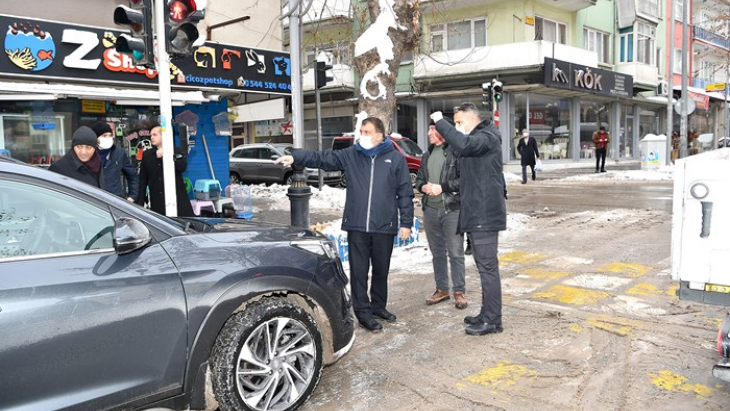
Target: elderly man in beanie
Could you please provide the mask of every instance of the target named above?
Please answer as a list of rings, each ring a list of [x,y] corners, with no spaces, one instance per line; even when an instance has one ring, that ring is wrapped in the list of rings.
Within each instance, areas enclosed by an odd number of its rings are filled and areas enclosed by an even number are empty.
[[[426,304],[431,305],[449,299],[449,272],[450,270],[454,301],[456,309],[465,309],[468,305],[465,295],[465,277],[464,234],[457,232],[460,212],[460,186],[459,157],[436,129],[435,124],[432,120],[428,128],[429,146],[423,157],[415,183],[416,189],[424,194],[422,203],[429,247],[432,254],[432,260],[436,285],[436,291],[426,299]],[[452,119],[444,117],[443,120],[453,125]]]
[[[134,202],[138,195],[139,182],[135,167],[132,164],[130,159],[123,150],[116,147],[112,129],[108,122],[99,122],[92,124],[91,128],[97,136],[99,153],[104,171],[105,185],[105,190],[120,197],[125,198],[130,202]],[[126,181],[126,191],[122,179],[122,175]]]
[[[99,188],[105,189],[105,185],[101,159],[97,151],[97,136],[91,128],[82,126],[73,133],[72,142],[72,147],[64,156],[49,167],[50,170],[74,179],[81,181]]]

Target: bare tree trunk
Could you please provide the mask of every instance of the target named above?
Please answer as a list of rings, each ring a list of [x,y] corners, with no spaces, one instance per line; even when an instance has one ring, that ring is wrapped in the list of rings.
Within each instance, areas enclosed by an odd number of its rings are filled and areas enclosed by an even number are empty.
[[[370,24],[357,40],[355,47],[355,64],[360,74],[359,116],[358,126],[364,115],[376,117],[383,121],[387,133],[391,133],[391,120],[396,107],[396,80],[400,63],[405,52],[414,50],[420,39],[419,12],[419,0],[368,0],[368,10]]]

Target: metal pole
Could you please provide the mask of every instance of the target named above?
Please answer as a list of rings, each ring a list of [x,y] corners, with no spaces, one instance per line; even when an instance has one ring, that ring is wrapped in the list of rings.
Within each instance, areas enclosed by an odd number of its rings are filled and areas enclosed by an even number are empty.
[[[166,50],[166,37],[164,19],[165,6],[166,2],[162,0],[156,0],[154,17],[155,25],[155,32],[157,36],[157,64],[160,100],[160,114],[159,121],[162,133],[163,163],[163,176],[165,203],[165,212],[168,217],[177,217],[176,183],[174,165],[174,144],[171,121],[172,117],[170,71],[169,67],[170,58]]]
[[[317,61],[315,57],[315,96],[316,112],[317,130],[317,134],[318,150],[321,151],[323,150],[322,137],[321,112],[321,103],[319,87],[317,87],[317,82],[316,80],[318,73],[317,74],[316,63]],[[324,183],[324,177],[322,169],[318,169],[319,186],[319,190],[321,191]],[[318,51],[315,45],[315,55],[317,56]]]
[[[299,7],[299,0],[289,0],[289,7],[290,15],[289,20],[291,76],[292,90],[291,91],[292,109],[293,137],[294,148],[304,148],[303,105],[303,94],[301,72],[301,50],[300,15],[296,12],[291,12]],[[302,167],[294,165],[293,181],[287,192],[291,205],[291,225],[296,227],[309,228],[309,199],[312,195],[310,187],[306,183]]]
[[[670,33],[669,40],[669,59],[667,79],[668,84],[667,91],[667,124],[666,133],[667,139],[666,154],[666,165],[672,165],[673,142],[672,140],[673,128],[673,110],[674,112],[673,101],[674,73],[674,58],[675,50],[674,46],[675,38],[675,21],[674,17],[675,13],[675,0],[671,0],[669,12]]]
[[[682,52],[681,95],[681,109],[680,132],[680,158],[685,158],[687,155],[687,142],[688,140],[687,131],[688,126],[687,121],[688,93],[687,89],[688,85],[687,73],[688,75],[688,59],[690,55],[688,51],[687,18],[688,19],[688,0],[683,0],[682,35]]]

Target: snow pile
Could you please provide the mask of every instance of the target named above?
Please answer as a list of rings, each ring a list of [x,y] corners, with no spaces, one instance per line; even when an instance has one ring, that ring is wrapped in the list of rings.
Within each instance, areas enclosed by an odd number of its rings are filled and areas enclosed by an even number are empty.
[[[565,178],[566,181],[590,181],[611,180],[654,181],[673,181],[674,165],[662,167],[656,170],[635,170],[613,171],[608,171],[604,173],[594,173],[581,175],[571,176]]]
[[[340,188],[335,188],[325,185],[320,192],[319,188],[311,187],[312,195],[310,198],[310,209],[319,210],[330,209],[340,211],[344,209],[345,201],[345,190]],[[252,198],[268,200],[270,203],[268,208],[276,210],[290,210],[290,202],[287,196],[288,186],[276,184],[267,187],[264,183],[257,185],[250,185]]]

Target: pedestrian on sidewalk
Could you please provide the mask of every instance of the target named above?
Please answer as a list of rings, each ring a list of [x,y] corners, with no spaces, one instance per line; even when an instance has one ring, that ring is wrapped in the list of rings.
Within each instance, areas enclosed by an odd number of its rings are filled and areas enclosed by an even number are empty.
[[[136,203],[143,206],[146,202],[148,188],[150,209],[158,214],[166,215],[166,206],[164,188],[163,153],[161,127],[155,124],[150,131],[150,141],[153,147],[146,150],[140,163],[139,184],[139,192]],[[177,217],[194,217],[195,215],[189,199],[183,177],[183,172],[187,169],[186,153],[176,146],[173,153],[174,169],[175,174],[177,213]]]
[[[378,317],[389,322],[395,321],[397,317],[386,309],[388,293],[387,282],[395,234],[403,241],[409,238],[413,221],[413,187],[405,158],[395,148],[393,142],[385,136],[384,122],[374,117],[368,117],[362,121],[359,140],[349,148],[334,151],[294,150],[292,154],[280,157],[276,162],[289,166],[293,164],[332,171],[340,170],[346,173],[347,183],[345,205],[341,229],[348,232],[349,258],[353,309],[360,325],[372,333],[382,331],[382,325],[373,317]],[[372,280],[368,295],[368,274],[372,263]]]
[[[71,147],[64,156],[49,167],[49,170],[66,176],[105,190],[105,182],[101,159],[97,151],[97,137],[93,130],[86,126],[81,126],[73,133]]]
[[[459,164],[457,155],[435,128],[435,124],[432,120],[428,129],[429,145],[427,152],[423,155],[421,165],[415,183],[416,189],[423,193],[422,205],[429,247],[431,252],[436,286],[436,291],[425,300],[428,306],[449,299],[449,265],[451,270],[451,278],[455,307],[464,310],[468,305],[465,295],[464,235],[457,231],[460,211],[459,176]],[[454,125],[451,119],[444,117],[444,121]]]
[[[593,132],[592,139],[595,147],[596,159],[596,168],[595,172],[598,173],[599,171],[599,162],[600,164],[600,172],[606,172],[605,167],[606,156],[607,152],[607,148],[610,141],[610,137],[604,126],[600,126],[599,131]]]
[[[536,175],[535,171],[536,159],[540,159],[540,156],[537,143],[535,138],[530,136],[528,130],[524,129],[520,140],[517,146],[517,150],[521,157],[522,179],[522,184],[527,184],[527,178],[526,169],[528,165],[531,169],[532,180],[536,180]]]
[[[434,112],[431,116],[439,132],[459,156],[461,207],[459,223],[459,232],[468,234],[471,238],[473,256],[480,275],[482,294],[482,306],[478,315],[465,317],[466,333],[470,335],[482,335],[502,332],[502,307],[501,284],[498,262],[498,232],[506,229],[506,207],[504,195],[504,179],[502,165],[501,135],[493,123],[487,120],[482,123],[478,108],[473,103],[465,102],[455,109],[455,127],[444,120],[441,112]]]
[[[138,188],[139,184],[137,172],[128,155],[114,144],[114,138],[112,127],[106,122],[100,121],[92,124],[91,128],[97,136],[98,150],[104,171],[106,191],[126,199],[131,202],[134,202],[138,196]],[[126,180],[126,190],[123,183]]]

